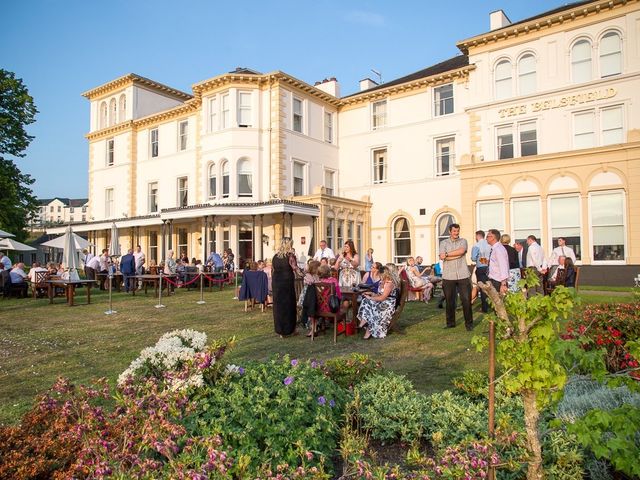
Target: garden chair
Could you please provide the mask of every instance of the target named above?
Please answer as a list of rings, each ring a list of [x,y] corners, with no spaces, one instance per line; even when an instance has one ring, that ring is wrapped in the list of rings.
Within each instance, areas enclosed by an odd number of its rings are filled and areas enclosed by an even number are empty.
[[[418,300],[422,300],[424,295],[424,291],[425,291],[427,287],[426,285],[421,287],[412,287],[409,282],[408,275],[405,269],[402,269],[400,273],[401,279],[407,283],[407,286],[408,292],[417,293],[418,293]]]
[[[405,305],[408,292],[409,285],[406,280],[402,280],[401,282],[399,298],[396,309],[391,319],[388,331],[390,332],[392,331],[399,332],[397,325],[398,325],[398,321],[401,315]]]
[[[250,307],[252,310],[257,303],[261,305],[261,310],[263,313],[267,302],[268,290],[268,279],[266,273],[259,271],[244,270],[242,282],[238,296],[240,300],[245,300],[245,305],[244,307],[245,313]]]
[[[32,296],[35,300],[39,295],[41,298],[46,297],[46,292],[48,287],[46,283],[48,276],[48,272],[44,271],[42,272],[35,272],[35,277],[34,282],[31,283]]]
[[[343,332],[346,332],[347,324],[346,314],[340,310],[335,313],[331,312],[329,305],[329,299],[331,295],[335,295],[335,285],[332,283],[326,283],[321,282],[313,284],[316,291],[316,299],[317,304],[316,311],[316,315],[312,317],[311,334],[311,339],[313,342],[318,318],[332,319],[334,325],[334,333],[333,338],[334,344],[337,343],[338,325],[339,320],[343,322]]]

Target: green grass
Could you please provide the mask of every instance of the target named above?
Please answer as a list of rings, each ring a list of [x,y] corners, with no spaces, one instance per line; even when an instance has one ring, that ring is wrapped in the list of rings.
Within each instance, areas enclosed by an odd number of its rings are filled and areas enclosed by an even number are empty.
[[[590,291],[607,292],[626,292],[631,294],[635,288],[631,286],[627,287],[613,286],[600,286],[584,285],[580,285],[580,290]]]

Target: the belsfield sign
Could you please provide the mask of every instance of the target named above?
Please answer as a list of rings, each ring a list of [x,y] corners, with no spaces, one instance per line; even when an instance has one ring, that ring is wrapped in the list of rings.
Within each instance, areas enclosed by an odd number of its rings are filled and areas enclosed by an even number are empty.
[[[583,104],[614,97],[618,93],[614,87],[605,89],[597,90],[538,101],[532,102],[528,104],[522,104],[500,109],[498,113],[501,118],[511,117],[529,113],[534,113],[546,110]]]

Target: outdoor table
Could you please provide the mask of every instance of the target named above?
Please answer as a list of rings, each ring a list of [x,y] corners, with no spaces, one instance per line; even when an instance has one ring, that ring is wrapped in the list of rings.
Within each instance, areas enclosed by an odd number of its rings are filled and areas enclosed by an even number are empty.
[[[218,272],[203,272],[210,279],[207,279],[210,293],[214,283],[218,284],[220,290],[224,290],[223,289],[224,284],[228,282],[229,278],[229,271],[222,271]]]
[[[91,293],[90,295],[91,288],[96,281],[94,280],[65,280],[60,279],[56,280],[49,280],[46,282],[48,285],[48,293],[50,304],[53,304],[55,288],[64,288],[68,306],[74,306],[74,300],[75,290],[77,286],[86,286],[87,292],[87,304],[90,304]]]
[[[117,271],[117,272],[113,273],[112,283],[112,287],[116,289],[117,293],[121,291],[121,286],[123,282],[123,276],[121,272]],[[107,282],[109,275],[108,273],[97,273],[97,275],[100,279],[99,282],[105,285],[106,289]]]
[[[144,286],[145,295],[147,295],[149,283],[153,285],[155,294],[157,297],[158,293],[160,275],[148,274],[144,274],[142,275],[138,275],[130,277],[140,281],[141,281]],[[162,274],[163,282],[163,290],[166,285],[168,289],[167,291],[169,296],[171,291],[169,288],[170,286],[169,282],[164,282],[164,279],[168,278],[173,279],[177,278],[177,275],[166,275]],[[135,287],[132,291],[132,293],[135,297],[136,290]]]
[[[351,301],[352,321],[355,322],[357,317],[358,308],[358,304],[357,300],[360,295],[365,291],[357,288],[355,289],[351,287],[339,287],[343,297],[343,301],[347,299]]]

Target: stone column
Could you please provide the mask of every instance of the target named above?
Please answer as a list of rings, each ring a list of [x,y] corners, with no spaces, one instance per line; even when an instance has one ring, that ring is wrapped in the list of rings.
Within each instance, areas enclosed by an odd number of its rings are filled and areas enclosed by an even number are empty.
[[[291,211],[289,214],[289,237],[293,239],[293,215],[294,215]]]
[[[264,233],[263,226],[264,228],[264,214],[260,214],[259,235],[259,241],[258,239],[259,251],[258,249],[260,259],[264,259],[263,237]]]
[[[255,220],[256,216],[254,213],[252,216],[252,260],[255,261],[256,259],[256,248],[257,244],[256,239],[256,222]],[[260,240],[261,242],[261,237]]]

